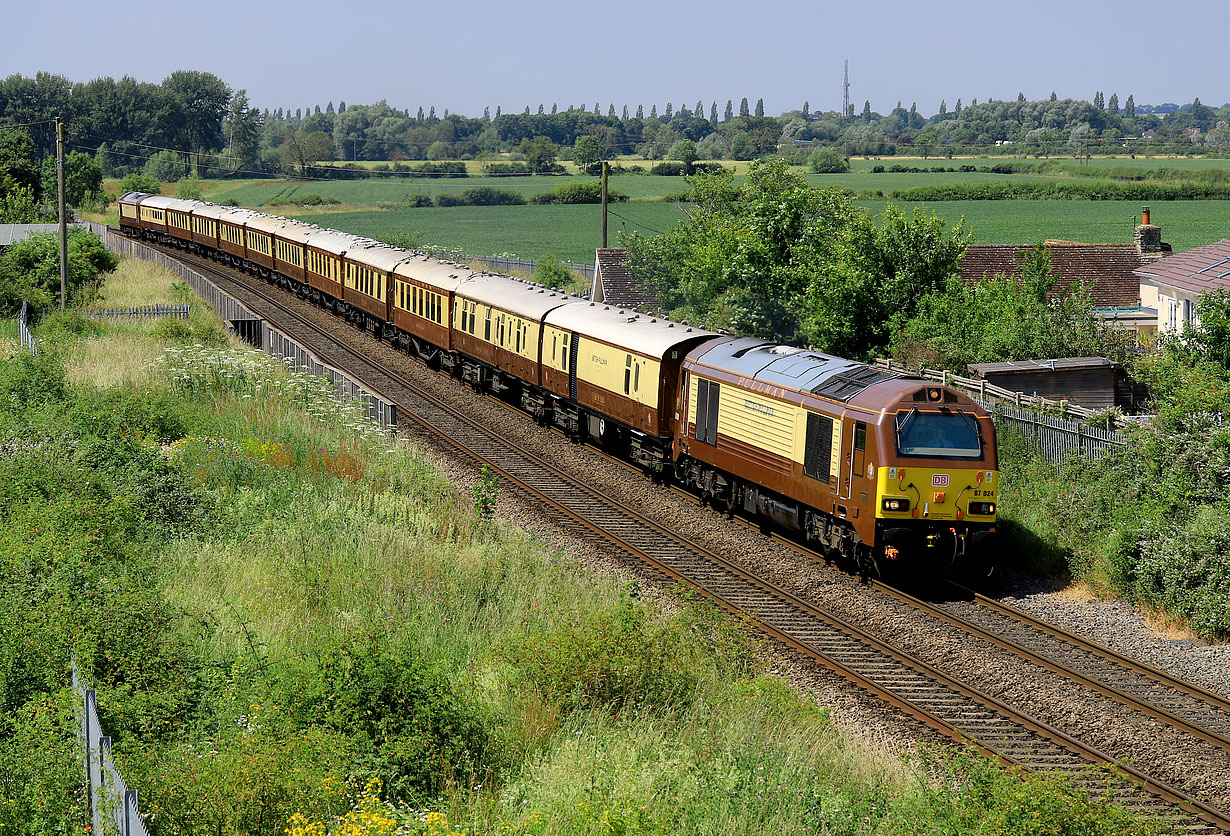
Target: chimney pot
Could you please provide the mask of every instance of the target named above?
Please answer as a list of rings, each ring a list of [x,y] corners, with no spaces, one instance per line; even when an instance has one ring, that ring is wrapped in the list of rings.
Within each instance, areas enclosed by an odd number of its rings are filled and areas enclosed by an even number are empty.
[[[1142,225],[1150,225],[1150,209],[1147,205],[1143,208],[1142,219]]]

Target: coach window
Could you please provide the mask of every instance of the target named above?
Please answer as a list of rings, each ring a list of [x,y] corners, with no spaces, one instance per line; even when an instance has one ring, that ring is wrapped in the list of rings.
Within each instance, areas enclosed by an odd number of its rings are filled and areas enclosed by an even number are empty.
[[[632,365],[632,357],[630,354],[626,356],[625,370],[624,385],[624,391],[625,395],[630,394],[631,389]]]
[[[638,361],[635,365],[633,388],[633,391],[639,393],[639,385],[640,371],[641,365]]]
[[[569,370],[570,334],[564,334],[562,341],[562,370],[566,372]]]

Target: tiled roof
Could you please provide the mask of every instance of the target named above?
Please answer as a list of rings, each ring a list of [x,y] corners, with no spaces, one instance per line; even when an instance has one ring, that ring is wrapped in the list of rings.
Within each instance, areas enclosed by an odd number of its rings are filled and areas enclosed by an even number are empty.
[[[648,311],[656,305],[656,295],[648,288],[636,282],[630,274],[626,265],[627,251],[623,248],[597,248],[596,253],[596,270],[595,285],[600,284],[602,295],[601,300],[609,304],[641,311]]]
[[[1153,283],[1200,294],[1211,289],[1230,289],[1230,239],[1223,239],[1218,242],[1201,246],[1140,267],[1136,272],[1139,277],[1149,278]]]
[[[1060,280],[1052,293],[1061,293],[1074,282],[1095,283],[1090,291],[1095,307],[1135,306],[1139,298],[1139,277],[1133,272],[1141,267],[1141,258],[1134,244],[1086,244],[1063,241],[1048,241],[1044,244],[1050,251],[1052,267],[1059,270]],[[964,281],[971,282],[1002,273],[1020,277],[1021,250],[1029,248],[1010,245],[973,245],[968,248],[959,267]]]

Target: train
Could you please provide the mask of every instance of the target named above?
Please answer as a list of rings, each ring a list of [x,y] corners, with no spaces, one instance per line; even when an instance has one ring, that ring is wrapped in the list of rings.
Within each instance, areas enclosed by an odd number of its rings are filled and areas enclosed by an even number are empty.
[[[750,515],[819,549],[827,557],[850,561],[863,575],[988,570],[993,558],[999,476],[994,425],[986,411],[963,392],[895,371],[772,341],[721,333],[589,299],[354,235],[244,208],[135,192],[119,198],[122,233],[214,259],[282,286],[474,387],[517,405],[536,421],[621,456],[654,478],[683,486],[720,511]]]

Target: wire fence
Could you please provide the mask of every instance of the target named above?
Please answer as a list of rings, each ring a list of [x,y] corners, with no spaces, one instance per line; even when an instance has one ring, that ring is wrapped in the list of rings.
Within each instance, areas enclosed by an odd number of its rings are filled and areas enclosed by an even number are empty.
[[[456,252],[442,251],[436,251],[434,255],[440,258],[460,262],[468,263],[472,262],[481,264],[486,268],[494,272],[505,273],[517,272],[524,274],[533,275],[537,268],[537,261],[510,257],[486,256],[481,256]],[[592,282],[595,271],[595,265],[578,264],[567,262],[561,262],[562,266],[576,273],[585,280]]]
[[[87,777],[92,833],[102,836],[150,836],[140,812],[137,791],[128,787],[113,759],[111,738],[103,734],[98,717],[96,690],[87,688],[74,659],[71,672],[78,724],[78,737],[83,749],[83,763]]]

